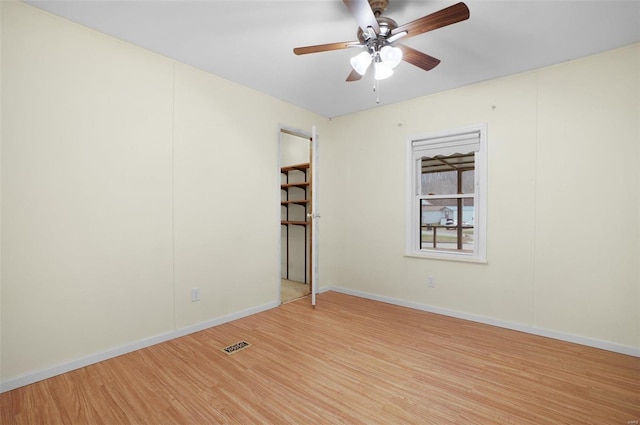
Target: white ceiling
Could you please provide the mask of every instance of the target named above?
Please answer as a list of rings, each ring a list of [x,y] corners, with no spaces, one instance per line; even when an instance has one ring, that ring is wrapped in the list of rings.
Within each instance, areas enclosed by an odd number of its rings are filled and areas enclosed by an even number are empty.
[[[297,56],[292,53],[293,47],[356,40],[357,24],[342,1],[202,0],[197,1],[177,0],[73,0],[26,0],[30,4],[89,27],[291,103],[330,118],[378,106],[369,74],[359,82],[346,83],[345,79],[350,71],[349,58],[360,50],[350,49]],[[526,1],[522,0],[500,1],[468,0],[471,19],[408,39],[403,43],[440,59],[441,64],[427,73],[403,61],[392,77],[380,82],[380,105],[395,103],[478,82],[563,62],[640,41],[640,1]],[[400,25],[452,5],[458,1],[407,1],[391,0],[385,15],[391,17]]]

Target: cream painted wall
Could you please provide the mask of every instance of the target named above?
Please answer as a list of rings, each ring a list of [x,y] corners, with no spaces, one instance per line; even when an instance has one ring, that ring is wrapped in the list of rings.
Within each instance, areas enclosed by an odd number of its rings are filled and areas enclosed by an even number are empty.
[[[175,294],[177,327],[181,327],[225,314],[268,303],[279,299],[280,180],[278,150],[279,123],[309,129],[316,122],[321,130],[329,120],[189,67],[176,64],[175,125]],[[191,287],[200,287],[202,300],[196,304],[190,301]]]
[[[289,134],[285,132],[281,132],[280,137],[280,164],[283,166],[306,163],[310,161],[310,141],[306,138]],[[311,134],[311,128],[304,130]]]
[[[566,332],[580,335],[591,334],[598,338],[640,347],[639,305],[636,297],[640,289],[638,235],[640,224],[637,219],[640,188],[637,184],[640,153],[640,135],[638,131],[638,112],[640,100],[637,95],[640,48],[635,47],[613,51],[560,67],[554,67],[539,73],[539,95],[536,209],[537,222],[536,249],[535,323],[546,328],[562,323]],[[565,220],[556,220],[557,212],[564,212]],[[563,235],[569,243],[558,243],[558,235]],[[564,300],[571,300],[571,308],[563,307]],[[576,211],[575,206],[585,206]]]
[[[640,349],[640,315],[639,176],[640,143],[639,110],[639,44],[525,74],[516,75],[332,120],[332,142],[323,146],[323,153],[332,164],[332,176],[325,177],[322,182],[336,190],[327,192],[323,204],[323,243],[332,250],[324,250],[322,277],[334,286],[365,293],[626,346]],[[405,147],[408,137],[442,129],[455,128],[488,122],[489,189],[488,200],[488,264],[473,264],[404,257]],[[436,288],[427,288],[427,276],[435,278]]]
[[[2,378],[8,378],[63,362],[171,329],[173,321],[171,267],[171,172],[172,64],[168,61],[58,19],[18,3],[2,2],[2,253]]]
[[[19,2],[2,1],[2,12],[2,164],[2,257],[0,378],[5,381],[223,316],[279,301],[279,209],[278,132],[280,122],[297,128],[326,127],[329,121],[309,112],[53,16]],[[190,288],[201,288],[201,302],[190,302]]]

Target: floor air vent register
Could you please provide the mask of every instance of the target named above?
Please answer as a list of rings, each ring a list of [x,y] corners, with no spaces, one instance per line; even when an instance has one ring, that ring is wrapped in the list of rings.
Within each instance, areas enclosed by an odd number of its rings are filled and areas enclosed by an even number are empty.
[[[252,345],[245,341],[241,341],[226,347],[222,349],[222,351],[229,355],[235,353],[251,346]]]

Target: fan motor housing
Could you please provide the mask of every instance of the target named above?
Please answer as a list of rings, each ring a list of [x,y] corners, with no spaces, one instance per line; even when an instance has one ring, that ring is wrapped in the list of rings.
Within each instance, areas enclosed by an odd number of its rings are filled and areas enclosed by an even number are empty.
[[[392,19],[387,17],[379,16],[376,19],[380,28],[380,32],[379,36],[381,36],[386,39],[390,34],[392,30],[396,29],[399,25]],[[366,44],[368,37],[366,38],[362,28],[358,28],[357,35],[358,40],[363,44]]]

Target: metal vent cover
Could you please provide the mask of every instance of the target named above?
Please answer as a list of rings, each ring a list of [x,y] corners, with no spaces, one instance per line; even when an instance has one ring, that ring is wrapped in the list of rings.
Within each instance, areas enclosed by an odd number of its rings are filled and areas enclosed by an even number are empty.
[[[249,347],[252,345],[245,341],[241,341],[234,344],[228,346],[222,349],[221,350],[227,354],[229,355]]]

